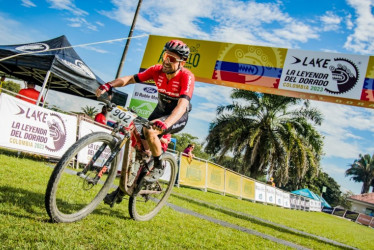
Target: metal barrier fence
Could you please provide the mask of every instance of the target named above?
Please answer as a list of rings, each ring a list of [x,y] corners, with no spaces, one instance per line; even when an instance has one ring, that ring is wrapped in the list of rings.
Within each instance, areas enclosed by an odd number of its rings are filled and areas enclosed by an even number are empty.
[[[348,219],[354,222],[364,225],[374,228],[374,217],[364,214],[355,212],[341,208],[336,208],[338,207],[334,208],[323,208],[322,211],[323,212],[337,216],[347,219]]]
[[[188,157],[180,153],[179,156],[179,164],[178,185],[188,186],[198,188],[204,191],[210,190],[218,192],[224,195],[228,194],[236,197],[266,204],[271,204],[286,208],[308,211],[321,211],[321,202],[284,191],[235,172],[207,160],[194,157],[191,162],[188,161]]]

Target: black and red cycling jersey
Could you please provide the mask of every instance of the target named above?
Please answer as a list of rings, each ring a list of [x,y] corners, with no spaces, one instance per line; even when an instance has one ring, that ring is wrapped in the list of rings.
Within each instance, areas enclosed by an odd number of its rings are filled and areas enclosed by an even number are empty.
[[[167,78],[166,73],[162,72],[162,65],[158,64],[151,67],[144,71],[134,75],[135,82],[144,82],[148,80],[154,80],[158,90],[158,104],[156,108],[159,112],[161,112],[165,115],[171,114],[171,113],[177,105],[180,98],[184,98],[190,101],[192,97],[194,86],[195,79],[193,74],[187,69],[181,68],[179,72],[176,76],[169,80]],[[189,112],[191,109],[191,102],[189,106]]]

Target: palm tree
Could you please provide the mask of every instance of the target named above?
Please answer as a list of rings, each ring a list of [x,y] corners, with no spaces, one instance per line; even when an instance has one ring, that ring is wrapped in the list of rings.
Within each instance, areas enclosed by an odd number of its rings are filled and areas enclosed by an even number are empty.
[[[363,182],[362,191],[361,189],[361,194],[370,192],[369,191],[370,187],[372,184],[374,180],[374,155],[370,156],[369,154],[365,154],[364,156],[360,154],[358,159],[354,160],[353,164],[349,164],[350,168],[346,170],[345,175],[346,176],[352,176],[350,179],[356,182]]]
[[[206,151],[211,154],[219,154],[221,158],[230,151],[235,158],[242,159],[243,165],[242,173],[249,173],[251,177],[256,178],[267,173],[275,178],[277,185],[281,186],[287,183],[290,173],[294,172],[298,180],[302,179],[308,171],[316,173],[319,169],[319,161],[323,146],[322,137],[309,122],[320,125],[322,121],[321,113],[317,110],[309,107],[309,102],[294,98],[253,92],[236,89],[232,92],[231,98],[242,101],[233,101],[233,104],[217,107],[217,119],[211,123],[207,140]],[[303,104],[301,108],[291,110],[291,106]]]
[[[97,107],[89,106],[86,105],[84,108],[81,108],[84,113],[85,114],[92,118],[100,111],[95,108]]]

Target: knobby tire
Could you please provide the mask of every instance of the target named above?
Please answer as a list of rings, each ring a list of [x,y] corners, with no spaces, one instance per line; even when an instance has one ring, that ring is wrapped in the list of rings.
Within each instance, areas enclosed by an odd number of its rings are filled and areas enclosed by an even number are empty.
[[[129,205],[128,203],[130,217],[135,220],[140,221],[147,221],[153,218],[161,209],[165,204],[167,200],[170,195],[176,179],[177,165],[176,161],[173,155],[165,153],[162,159],[163,162],[168,162],[170,165],[170,179],[166,180],[159,180],[158,182],[166,186],[164,192],[159,195],[148,195],[149,200],[144,199],[144,195],[139,194],[135,196],[131,196],[129,199]],[[150,204],[152,208],[154,204],[154,207],[144,213],[140,210],[142,205],[147,203]],[[166,185],[164,184],[169,183]]]
[[[47,186],[45,198],[45,204],[47,212],[53,222],[61,222],[65,223],[74,222],[83,219],[93,211],[100,203],[106,195],[116,176],[118,155],[117,155],[112,162],[111,167],[107,175],[105,173],[106,180],[101,181],[92,187],[93,187],[99,191],[96,195],[96,190],[91,191],[89,184],[85,183],[85,179],[74,174],[74,170],[66,169],[71,161],[76,159],[77,154],[84,148],[89,145],[96,142],[96,143],[101,142],[106,144],[111,150],[115,147],[116,139],[110,134],[103,132],[95,132],[83,137],[73,144],[64,154],[53,170]],[[69,171],[73,173],[65,178],[76,178],[77,186],[78,187],[86,185],[86,188],[78,189],[71,188],[78,196],[80,191],[83,197],[75,198],[73,199],[79,200],[75,203],[79,203],[86,198],[88,200],[88,204],[65,204],[60,198],[56,198],[57,193],[60,189],[64,190],[64,185],[59,187],[59,183],[62,176],[66,176]],[[61,211],[57,204],[59,202],[68,206],[79,206],[78,211],[70,213],[70,211],[67,207],[67,212]],[[83,193],[89,191],[95,197],[91,200]],[[67,190],[70,187],[66,187]],[[81,209],[80,206],[84,206]]]

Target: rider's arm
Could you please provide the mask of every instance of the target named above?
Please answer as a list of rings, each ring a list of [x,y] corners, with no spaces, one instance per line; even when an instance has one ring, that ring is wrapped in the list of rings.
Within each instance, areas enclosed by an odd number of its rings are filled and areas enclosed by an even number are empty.
[[[169,127],[171,126],[180,119],[187,110],[187,109],[189,105],[189,101],[185,98],[180,98],[177,105],[172,112],[170,116],[166,119],[164,123]]]
[[[118,87],[123,87],[129,84],[135,83],[135,80],[133,75],[129,76],[126,76],[118,78],[110,82],[110,85],[115,88]]]
[[[109,84],[112,88],[118,87],[122,87],[135,82],[134,76],[123,76],[125,77],[118,78],[114,80],[99,87],[96,91],[96,96],[99,97],[107,91],[110,91],[108,90],[110,87],[106,88],[108,89],[106,90],[100,88],[103,88],[101,87]]]

